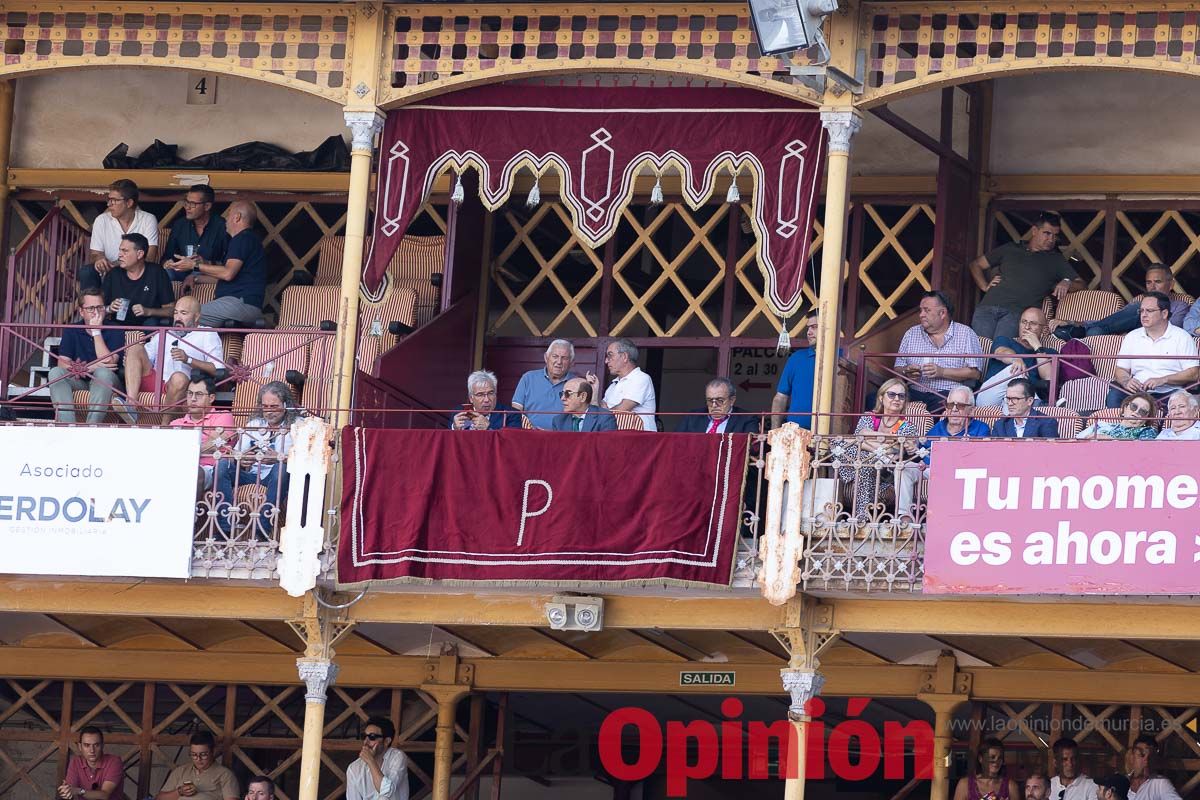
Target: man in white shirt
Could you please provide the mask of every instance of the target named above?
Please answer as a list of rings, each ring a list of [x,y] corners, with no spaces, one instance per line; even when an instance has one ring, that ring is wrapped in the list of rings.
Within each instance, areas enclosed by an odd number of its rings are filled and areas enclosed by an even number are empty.
[[[106,197],[107,210],[96,217],[92,225],[92,233],[89,246],[89,263],[80,267],[78,277],[81,288],[99,287],[101,280],[116,264],[123,234],[138,233],[146,237],[149,247],[145,257],[148,262],[157,263],[159,256],[159,234],[157,217],[138,207],[139,189],[132,180],[120,179],[109,185]]]
[[[1050,783],[1050,796],[1056,800],[1097,800],[1097,789],[1095,781],[1080,772],[1078,746],[1074,738],[1064,737],[1054,742],[1052,749],[1054,755],[1056,772]]]
[[[1127,796],[1129,800],[1181,800],[1180,796],[1168,778],[1156,774],[1153,764],[1159,750],[1158,742],[1153,735],[1143,734],[1137,738],[1130,752],[1132,766],[1128,780],[1129,788]],[[1099,800],[1125,800],[1119,797],[1109,799],[1102,790],[1098,795]],[[1107,778],[1097,783],[1102,787],[1107,783]]]
[[[346,800],[408,800],[407,757],[402,751],[391,747],[395,732],[394,724],[389,720],[381,717],[370,717],[363,730],[364,741],[358,758],[348,767],[346,774]]]
[[[184,399],[193,369],[211,377],[224,366],[222,344],[219,334],[213,329],[197,327],[201,306],[194,296],[186,295],[176,301],[173,314],[174,327],[154,334],[144,345],[134,345],[127,349],[125,364],[125,384],[135,398],[138,391],[153,391],[153,383],[147,387],[142,386],[145,379],[154,380],[159,357],[160,337],[166,337],[165,362],[162,366],[162,383],[166,405],[178,405]],[[181,407],[175,410],[174,415],[183,412]]]
[[[604,359],[608,372],[614,376],[599,405],[612,411],[634,411],[642,419],[644,430],[657,431],[655,419],[656,401],[655,391],[650,377],[637,366],[639,352],[637,347],[631,340],[622,338],[609,343]],[[585,378],[592,386],[594,395],[599,397],[599,377],[589,370]]]
[[[1120,359],[1116,363],[1114,384],[1109,389],[1105,405],[1110,408],[1118,408],[1128,394],[1144,391],[1162,401],[1178,387],[1187,387],[1195,382],[1200,371],[1196,341],[1181,328],[1170,324],[1170,299],[1166,294],[1151,292],[1142,297],[1140,311],[1141,327],[1124,336],[1119,352]],[[1128,356],[1173,356],[1170,358],[1133,359]]]

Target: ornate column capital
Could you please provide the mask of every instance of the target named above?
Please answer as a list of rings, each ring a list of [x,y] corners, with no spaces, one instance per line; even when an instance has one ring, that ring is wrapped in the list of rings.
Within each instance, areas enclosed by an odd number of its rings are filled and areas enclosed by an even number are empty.
[[[344,118],[347,126],[351,128],[352,134],[352,151],[369,154],[373,151],[374,138],[376,134],[382,131],[385,116],[377,110],[371,111],[344,111]]]
[[[334,684],[338,671],[338,665],[331,660],[323,659],[299,658],[296,663],[299,676],[306,684],[306,691],[305,698],[307,702],[325,703],[328,688]]]
[[[784,689],[790,694],[789,717],[794,720],[798,720],[804,717],[807,703],[820,694],[826,679],[822,674],[814,670],[806,669],[782,668],[780,672]]]
[[[857,111],[850,109],[823,108],[820,113],[822,124],[829,136],[829,153],[849,153],[851,140],[856,133],[862,128],[862,117]]]

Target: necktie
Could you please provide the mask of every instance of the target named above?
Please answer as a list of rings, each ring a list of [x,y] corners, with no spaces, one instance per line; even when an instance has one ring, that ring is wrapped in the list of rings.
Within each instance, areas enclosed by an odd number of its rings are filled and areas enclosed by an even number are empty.
[[[719,421],[714,419],[715,420],[711,420],[710,425],[705,433],[718,433]]]
[[[578,433],[581,429],[582,419],[579,417],[572,417],[573,425],[573,430]]]

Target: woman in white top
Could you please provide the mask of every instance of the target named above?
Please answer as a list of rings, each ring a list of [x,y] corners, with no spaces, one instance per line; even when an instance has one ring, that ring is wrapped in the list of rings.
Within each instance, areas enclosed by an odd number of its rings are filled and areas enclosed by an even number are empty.
[[[247,424],[232,457],[219,460],[216,480],[217,524],[223,533],[229,534],[233,521],[241,522],[245,514],[238,506],[235,486],[261,485],[266,495],[256,516],[251,508],[249,516],[258,518],[256,537],[261,541],[272,540],[272,524],[279,516],[277,505],[285,500],[288,486],[285,458],[291,446],[291,427],[297,416],[297,404],[287,384],[274,380],[260,388],[256,413]]]
[[[1200,440],[1200,398],[1182,389],[1170,395],[1167,406],[1167,416],[1162,430],[1156,437],[1160,440]]]

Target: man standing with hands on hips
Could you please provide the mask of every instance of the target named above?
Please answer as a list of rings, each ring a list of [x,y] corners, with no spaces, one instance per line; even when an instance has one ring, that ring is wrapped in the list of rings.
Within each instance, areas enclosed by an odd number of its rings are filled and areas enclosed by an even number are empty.
[[[396,732],[391,720],[381,717],[370,717],[363,728],[363,742],[358,759],[349,766],[346,773],[346,800],[408,800],[407,757],[401,750],[391,747]]]

